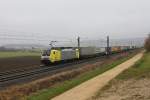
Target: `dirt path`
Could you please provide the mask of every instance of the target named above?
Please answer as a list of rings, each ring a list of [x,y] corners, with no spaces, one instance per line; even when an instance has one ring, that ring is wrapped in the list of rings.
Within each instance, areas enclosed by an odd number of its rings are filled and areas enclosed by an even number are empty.
[[[143,52],[141,53],[140,53],[135,56],[129,60],[123,63],[108,71],[90,80],[85,82],[78,86],[60,95],[52,99],[53,100],[84,100],[88,99],[93,96],[96,92],[104,86],[111,80],[123,71],[129,68],[130,67],[143,56]]]

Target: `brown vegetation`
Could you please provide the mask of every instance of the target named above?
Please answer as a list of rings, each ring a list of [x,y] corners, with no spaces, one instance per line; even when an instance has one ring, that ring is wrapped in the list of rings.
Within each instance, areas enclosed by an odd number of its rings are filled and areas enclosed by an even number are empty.
[[[147,52],[150,52],[150,33],[148,37],[145,41],[145,42],[144,46]]]

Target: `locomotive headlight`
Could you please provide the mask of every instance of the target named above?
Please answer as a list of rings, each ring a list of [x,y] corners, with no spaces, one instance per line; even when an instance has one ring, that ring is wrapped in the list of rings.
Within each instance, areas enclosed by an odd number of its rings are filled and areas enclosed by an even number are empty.
[[[49,60],[49,56],[41,56],[41,59],[44,60]]]

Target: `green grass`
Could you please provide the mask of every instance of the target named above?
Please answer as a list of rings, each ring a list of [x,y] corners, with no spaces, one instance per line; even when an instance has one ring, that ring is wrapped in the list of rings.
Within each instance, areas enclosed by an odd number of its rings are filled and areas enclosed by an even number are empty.
[[[100,97],[101,97],[101,93],[102,94],[107,90],[113,87],[113,85],[119,83],[119,85],[121,80],[121,82],[126,81],[130,79],[137,79],[146,78],[150,78],[150,53],[145,53],[143,57],[131,67],[123,72],[114,79],[107,84],[107,85],[97,92],[95,96],[93,96],[93,100],[95,100]]]
[[[24,51],[0,51],[0,58],[8,58],[15,57],[28,56],[40,56],[40,52],[36,52]]]
[[[133,78],[137,79],[145,77],[149,77],[150,75],[150,53],[145,53],[142,59],[135,64],[134,66],[123,72],[123,73],[116,77],[116,79],[126,79]]]
[[[42,90],[38,92],[35,94],[33,94],[26,98],[29,100],[49,100],[49,99],[58,95],[78,85],[98,75],[105,72],[106,71],[112,68],[113,68],[118,65],[127,60],[133,56],[133,54],[129,56],[128,57],[122,58],[118,60],[113,62],[114,63],[104,65],[104,66],[99,67],[94,70],[92,70],[88,72],[82,74],[77,77],[70,80],[65,81],[61,83],[60,84],[53,87],[47,88],[49,89]]]

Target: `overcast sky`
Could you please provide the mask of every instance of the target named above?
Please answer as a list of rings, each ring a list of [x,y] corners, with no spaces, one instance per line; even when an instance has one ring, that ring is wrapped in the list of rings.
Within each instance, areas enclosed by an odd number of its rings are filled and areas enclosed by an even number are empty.
[[[29,34],[33,33],[40,36],[43,34],[45,35],[49,34],[50,36],[59,37],[68,37],[66,38],[79,36],[86,37],[93,37],[95,38],[100,37],[104,37],[107,35],[114,37],[118,37],[122,38],[127,37],[135,37],[133,36],[140,37],[145,36],[150,30],[150,0],[0,0],[0,33],[5,32],[8,34]]]

